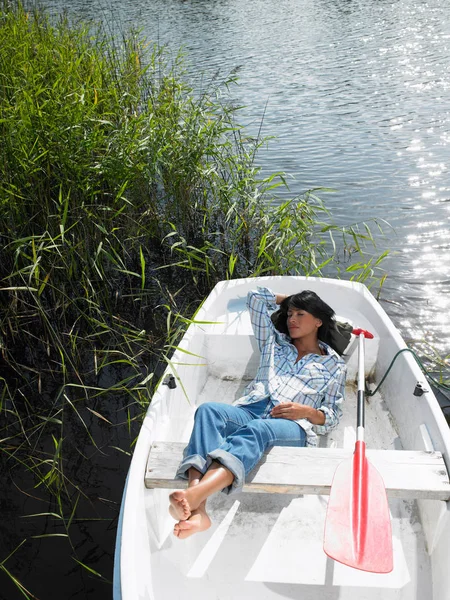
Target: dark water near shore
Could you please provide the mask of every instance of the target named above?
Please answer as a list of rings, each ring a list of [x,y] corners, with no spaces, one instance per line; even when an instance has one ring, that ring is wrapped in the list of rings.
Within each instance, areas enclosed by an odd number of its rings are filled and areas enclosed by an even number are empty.
[[[169,46],[175,54],[181,46],[186,52],[190,72],[198,81],[211,79],[217,71],[224,75],[237,67],[240,85],[231,90],[237,102],[246,106],[241,121],[256,136],[264,114],[263,134],[277,137],[258,157],[265,172],[284,171],[290,175],[290,195],[297,195],[314,186],[333,187],[337,192],[323,196],[337,223],[353,223],[376,217],[389,221],[385,239],[378,239],[379,249],[390,248],[393,253],[384,266],[389,275],[382,294],[383,305],[406,339],[424,339],[442,355],[450,354],[450,211],[450,3],[446,0],[419,2],[415,0],[278,0],[272,3],[267,0],[123,0],[119,1],[49,0],[40,3],[55,14],[67,9],[73,16],[98,20],[124,31],[130,26],[141,28],[145,37]],[[61,540],[48,538],[40,541],[18,565],[16,574],[40,600],[54,599],[111,598],[111,589],[88,574],[83,578],[73,573]],[[97,464],[91,478],[92,501],[86,515],[98,514],[106,520],[80,530],[78,542],[91,566],[112,579],[112,559],[117,505],[126,473],[128,458],[110,451],[114,467],[106,460]],[[0,598],[21,598],[11,587],[3,597],[0,584]],[[36,510],[19,508],[19,515]],[[121,446],[120,439],[106,445]],[[15,497],[5,501],[13,507]],[[34,535],[24,529],[22,537]]]

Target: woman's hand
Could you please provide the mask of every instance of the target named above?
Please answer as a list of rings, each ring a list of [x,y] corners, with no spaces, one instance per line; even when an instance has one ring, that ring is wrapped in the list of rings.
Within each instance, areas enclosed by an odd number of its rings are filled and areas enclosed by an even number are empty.
[[[325,413],[307,405],[292,402],[278,404],[271,410],[271,416],[274,418],[282,418],[292,420],[296,420],[304,418],[308,419],[312,424],[321,425],[325,424]]]
[[[276,300],[276,304],[279,305],[283,302],[286,297],[287,299],[287,295],[283,294],[281,294],[275,293]]]

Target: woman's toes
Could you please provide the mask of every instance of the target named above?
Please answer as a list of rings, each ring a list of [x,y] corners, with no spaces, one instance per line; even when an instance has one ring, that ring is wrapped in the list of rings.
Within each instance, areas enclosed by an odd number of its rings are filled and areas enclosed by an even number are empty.
[[[179,490],[174,492],[169,496],[170,504],[169,511],[172,517],[176,519],[181,521],[185,520],[189,518],[191,514],[191,510],[188,502],[185,496],[186,492],[183,490]]]

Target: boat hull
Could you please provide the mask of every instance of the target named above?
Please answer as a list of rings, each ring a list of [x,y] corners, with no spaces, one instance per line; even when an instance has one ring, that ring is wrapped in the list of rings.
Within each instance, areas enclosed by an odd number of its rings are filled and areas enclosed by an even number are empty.
[[[450,585],[448,558],[450,551],[450,515],[448,503],[442,501],[390,499],[394,549],[394,568],[392,573],[381,575],[357,571],[328,559],[322,548],[327,496],[297,496],[290,494],[242,494],[235,496],[216,495],[208,504],[214,524],[209,530],[182,541],[172,535],[173,521],[167,511],[169,490],[145,489],[144,476],[149,449],[154,440],[188,441],[196,405],[209,400],[229,402],[238,397],[255,372],[259,357],[245,305],[247,292],[259,285],[287,294],[311,288],[334,308],[339,317],[376,334],[373,343],[366,343],[366,376],[376,383],[385,373],[393,357],[405,344],[389,318],[364,285],[356,283],[317,278],[291,277],[268,277],[220,282],[205,301],[180,344],[190,355],[176,350],[167,373],[173,374],[178,385],[174,390],[161,383],[153,397],[141,429],[128,474],[117,538],[114,595],[115,600],[183,598],[232,600],[256,597],[260,600],[280,598],[371,600],[426,598],[432,600],[448,600]],[[379,393],[367,402],[366,424],[368,449],[439,450],[449,467],[450,433],[436,399],[430,391],[419,397],[413,395],[417,382],[430,388],[410,353],[402,353]],[[321,439],[321,445],[346,448],[354,446],[356,405],[354,382],[357,369],[357,352],[351,352],[347,359],[349,375],[343,420],[335,431]]]

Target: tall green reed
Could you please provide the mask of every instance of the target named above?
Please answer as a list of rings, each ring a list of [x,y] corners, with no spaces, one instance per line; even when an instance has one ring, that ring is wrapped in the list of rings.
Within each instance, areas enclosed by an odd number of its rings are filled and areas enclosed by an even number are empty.
[[[140,420],[169,356],[203,296],[220,279],[272,274],[333,274],[383,285],[382,256],[376,256],[372,226],[363,223],[337,228],[315,190],[281,203],[276,191],[287,183],[282,172],[263,178],[257,163],[257,152],[268,140],[250,138],[238,123],[239,109],[229,101],[227,91],[237,76],[215,77],[200,93],[187,81],[182,56],[171,57],[165,49],[145,43],[135,32],[115,40],[100,27],[70,23],[65,17],[54,23],[43,11],[28,12],[18,3],[4,3],[0,13],[0,128],[2,143],[0,166],[0,348],[2,356],[0,402],[2,417],[0,447],[5,464],[12,470],[23,470],[54,499],[49,512],[63,527],[49,534],[69,537],[79,505],[86,498],[82,478],[71,469],[67,454],[75,452],[82,462],[91,460],[78,442],[82,438],[92,455],[102,452],[92,431],[92,419],[129,431],[131,446]],[[73,546],[73,560],[88,570],[93,570],[78,555]],[[109,409],[117,397],[121,407],[117,414]]]

